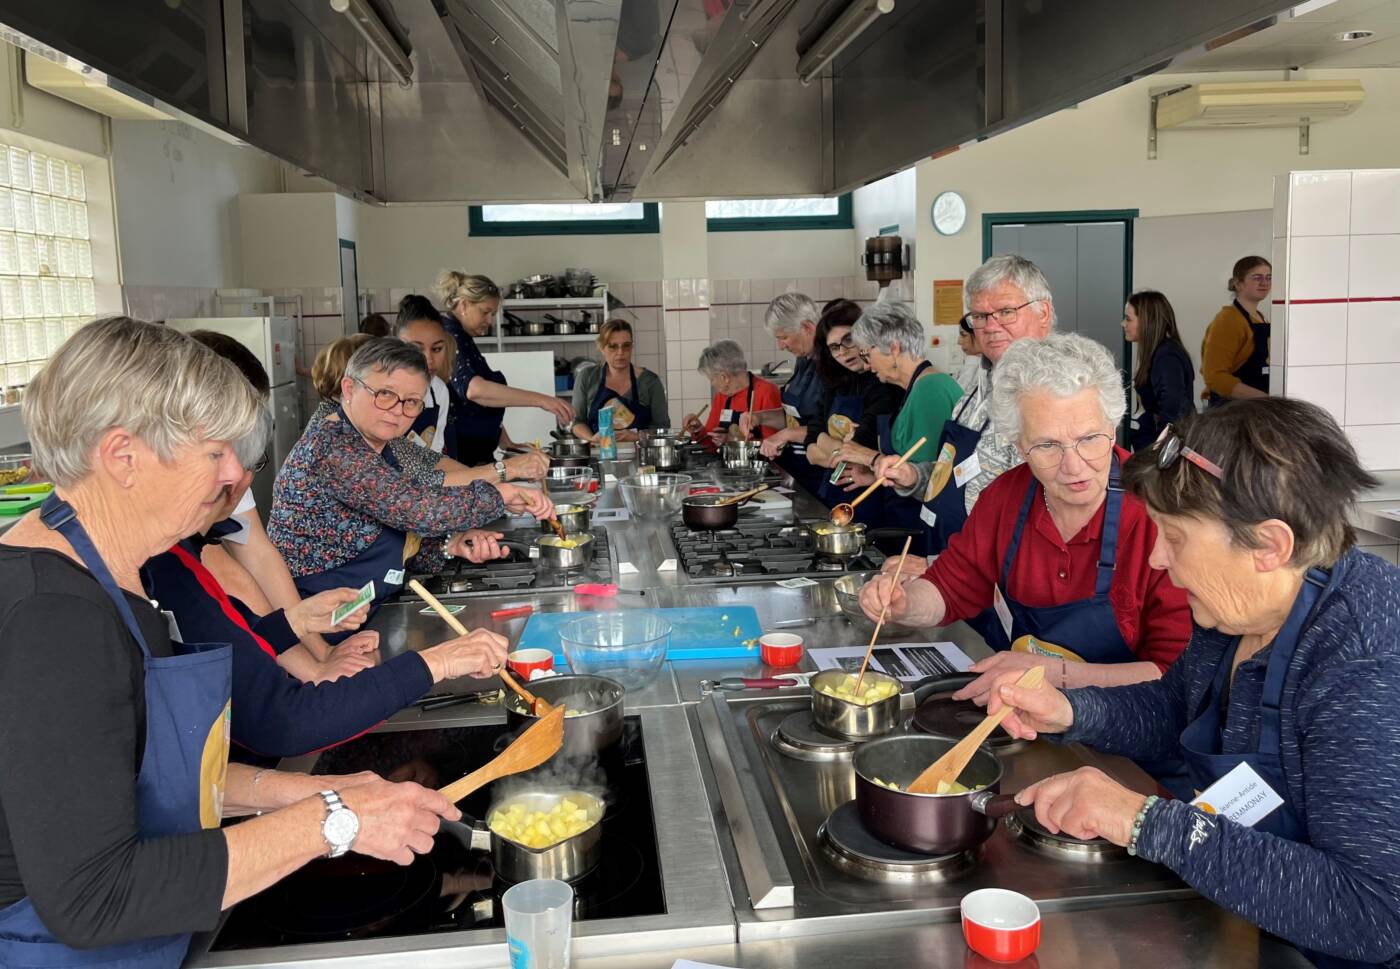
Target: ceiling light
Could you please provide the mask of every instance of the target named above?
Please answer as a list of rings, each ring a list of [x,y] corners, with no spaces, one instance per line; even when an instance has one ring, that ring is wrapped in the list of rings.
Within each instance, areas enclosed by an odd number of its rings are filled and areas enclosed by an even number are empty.
[[[1365,40],[1373,37],[1376,32],[1366,29],[1360,29],[1341,32],[1333,35],[1334,40],[1340,42],[1351,42]]]

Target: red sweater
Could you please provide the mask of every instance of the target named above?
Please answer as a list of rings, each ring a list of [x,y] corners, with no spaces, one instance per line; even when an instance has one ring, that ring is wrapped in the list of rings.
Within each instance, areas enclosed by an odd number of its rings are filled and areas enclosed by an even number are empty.
[[[1165,572],[1150,568],[1148,561],[1157,532],[1141,500],[1125,494],[1121,513],[1115,571],[1109,596],[1122,638],[1140,661],[1152,661],[1165,671],[1184,649],[1193,631],[1185,591],[1173,585]],[[938,588],[947,606],[946,622],[971,618],[992,606],[993,593],[1027,490],[1033,479],[1030,466],[1024,463],[1002,474],[981,493],[966,523],[923,576]],[[1030,607],[1054,606],[1093,596],[1106,501],[1086,526],[1067,543],[1062,539],[1041,497],[1032,504],[1017,557],[1010,568],[1008,597]],[[1128,456],[1120,449],[1120,461]]]
[[[776,385],[760,377],[750,374],[751,389],[742,389],[730,397],[716,393],[711,403],[703,430],[699,436],[703,440],[708,441],[710,432],[718,428],[722,412],[726,409],[731,410],[731,418],[727,423],[738,424],[738,414],[751,410],[759,411],[782,408],[781,391]],[[775,428],[760,428],[763,438],[775,433]]]

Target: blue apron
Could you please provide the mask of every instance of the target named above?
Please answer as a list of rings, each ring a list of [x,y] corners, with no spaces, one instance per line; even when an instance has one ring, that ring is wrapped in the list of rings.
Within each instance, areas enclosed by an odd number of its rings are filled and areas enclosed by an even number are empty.
[[[1223,777],[1240,764],[1247,763],[1283,800],[1283,804],[1253,825],[1254,830],[1308,845],[1307,823],[1291,799],[1281,757],[1281,702],[1288,671],[1303,630],[1309,625],[1317,606],[1329,591],[1333,579],[1327,570],[1310,568],[1286,620],[1271,644],[1262,691],[1257,751],[1224,754],[1220,750],[1223,725],[1222,700],[1231,679],[1239,638],[1222,654],[1210,691],[1203,697],[1195,715],[1180,734],[1180,743],[1191,787],[1180,795],[1185,801]],[[1374,965],[1300,949],[1319,969],[1359,969]]]
[[[893,527],[913,529],[916,533],[910,545],[910,555],[931,555],[926,534],[918,534],[919,526],[916,520],[919,510],[919,501],[912,496],[901,496],[892,489],[881,487],[866,503],[879,499],[879,513],[883,522]],[[879,450],[884,454],[902,454],[892,440],[893,426],[909,397],[915,384],[926,370],[933,368],[931,362],[926,360],[920,362],[902,393],[899,404],[892,413],[879,415],[876,420],[879,442]]]
[[[782,388],[781,401],[797,411],[799,424],[806,426],[820,417],[823,386],[811,357],[799,357],[795,364],[793,378]],[[825,469],[812,465],[806,456],[806,444],[799,442],[787,446],[773,462],[793,477],[794,481],[810,494],[816,496],[828,475]]]
[[[857,422],[861,421],[862,396],[858,394],[837,394],[832,399],[828,421],[832,415],[840,415]],[[839,503],[848,501],[850,497],[842,487],[832,484],[830,480],[834,470],[821,478],[816,496],[829,508]],[[873,495],[856,508],[856,520],[871,524],[863,516],[879,495]]]
[[[419,443],[436,450],[444,456],[456,460],[459,452],[459,435],[456,422],[461,403],[455,399],[455,393],[448,384],[447,399],[442,401],[436,400],[436,393],[430,381],[429,393],[431,401],[413,422],[409,432],[419,437]],[[443,408],[447,408],[447,416],[442,428],[438,428],[440,414]]]
[[[637,386],[635,367],[629,366],[631,381],[631,397],[625,397],[617,393],[606,385],[606,364],[600,364],[604,371],[602,380],[591,402],[587,417],[587,423],[592,431],[598,432],[598,413],[607,402],[615,398],[619,400],[635,415],[629,429],[636,430],[646,429],[652,427],[652,416],[651,409],[640,402]]]
[[[55,494],[45,501],[40,515],[46,526],[62,534],[111,599],[143,655],[146,715],[144,751],[135,784],[139,836],[144,840],[180,835],[218,827],[227,764],[232,650],[228,644],[172,644],[177,655],[154,657],[122,592],[69,505]],[[0,964],[10,969],[52,969],[57,966],[100,969],[176,969],[186,957],[190,934],[179,934],[115,944],[94,949],[75,950],[56,940],[44,925],[27,897],[0,911]]]
[[[1249,325],[1253,343],[1253,348],[1249,357],[1231,374],[1245,385],[1265,393],[1269,392],[1270,344],[1271,326],[1269,322],[1258,323],[1235,299],[1233,304]],[[1208,406],[1213,407],[1226,403],[1229,399],[1211,392],[1208,401]]]
[[[383,601],[399,592],[404,582],[405,553],[408,536],[405,532],[381,524],[381,530],[374,542],[353,559],[325,571],[294,578],[299,595],[307,597],[332,589],[347,588],[359,589],[372,580],[374,584],[374,596],[370,605],[371,616]],[[380,454],[386,463],[397,472],[402,468],[387,446]],[[348,636],[349,632],[323,634],[324,640],[334,645]],[[341,420],[348,420],[341,410]]]
[[[488,407],[469,400],[468,389],[472,378],[478,377],[504,386],[508,382],[501,372],[491,369],[475,342],[454,317],[443,315],[443,325],[456,341],[457,354],[450,383],[461,401],[457,417],[458,461],[469,466],[493,463],[499,442],[504,413],[504,408]]]
[[[946,549],[948,542],[967,522],[965,485],[957,482],[953,469],[974,454],[984,431],[967,427],[959,423],[963,414],[976,398],[980,390],[976,388],[965,397],[962,407],[944,425],[938,441],[938,453],[930,473],[930,480],[919,516],[926,530],[926,552],[933,556]]]

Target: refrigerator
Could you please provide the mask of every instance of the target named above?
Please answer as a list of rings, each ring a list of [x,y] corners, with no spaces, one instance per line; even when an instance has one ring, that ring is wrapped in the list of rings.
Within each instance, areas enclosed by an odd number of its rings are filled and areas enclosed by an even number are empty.
[[[298,439],[302,430],[299,395],[295,369],[295,351],[297,344],[296,321],[289,317],[221,317],[217,318],[167,319],[166,324],[183,332],[210,330],[228,335],[247,347],[258,359],[268,374],[271,387],[269,406],[274,418],[274,427],[267,467],[255,476],[251,487],[264,523],[271,508],[273,481],[285,458]]]

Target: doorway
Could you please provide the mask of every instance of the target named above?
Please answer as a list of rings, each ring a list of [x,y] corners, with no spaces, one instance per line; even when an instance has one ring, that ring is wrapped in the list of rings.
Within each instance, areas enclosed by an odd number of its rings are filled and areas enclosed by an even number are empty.
[[[989,213],[983,215],[983,256],[1014,253],[1031,260],[1044,272],[1050,284],[1059,331],[1079,333],[1100,343],[1109,351],[1123,376],[1126,395],[1130,389],[1131,349],[1121,328],[1124,302],[1131,293],[1133,226],[1138,210],[1014,213]],[[1125,415],[1121,438],[1126,441],[1129,416]]]
[[[358,332],[360,316],[356,243],[348,240],[339,239],[339,251],[342,293],[343,334],[348,335]]]

